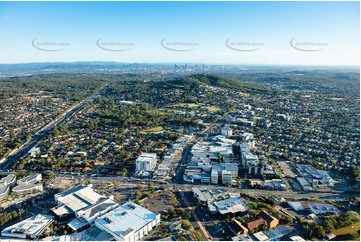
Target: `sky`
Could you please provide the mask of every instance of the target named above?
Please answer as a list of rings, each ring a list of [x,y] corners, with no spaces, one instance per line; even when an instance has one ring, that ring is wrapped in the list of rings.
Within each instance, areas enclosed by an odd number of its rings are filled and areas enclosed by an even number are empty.
[[[0,2],[0,63],[57,62],[90,61],[107,61],[149,63],[180,63],[228,64],[311,65],[360,65],[360,9],[359,2]]]

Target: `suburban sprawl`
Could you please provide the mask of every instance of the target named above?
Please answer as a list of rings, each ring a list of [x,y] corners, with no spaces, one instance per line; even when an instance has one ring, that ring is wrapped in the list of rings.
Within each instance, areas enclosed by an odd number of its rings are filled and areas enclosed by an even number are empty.
[[[87,241],[253,241],[360,240],[360,87],[359,70],[342,68],[260,67],[183,64],[170,65],[122,64],[90,63],[19,65],[16,72],[6,65],[0,66],[0,240]]]

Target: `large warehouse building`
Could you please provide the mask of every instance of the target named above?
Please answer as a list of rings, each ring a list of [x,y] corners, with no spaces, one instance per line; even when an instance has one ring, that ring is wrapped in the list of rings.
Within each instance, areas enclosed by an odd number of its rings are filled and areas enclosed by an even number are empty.
[[[115,240],[120,241],[138,241],[156,226],[160,223],[160,215],[152,212],[132,202],[127,202],[129,203],[124,204],[108,213],[100,217],[95,220],[95,226],[113,236]]]

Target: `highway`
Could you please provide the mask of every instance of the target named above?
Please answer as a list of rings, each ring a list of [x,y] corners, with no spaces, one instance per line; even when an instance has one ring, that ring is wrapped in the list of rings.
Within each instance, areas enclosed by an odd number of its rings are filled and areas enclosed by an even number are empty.
[[[36,133],[32,137],[29,141],[25,142],[22,146],[12,152],[6,157],[3,158],[0,164],[0,170],[7,170],[11,168],[20,158],[24,156],[33,148],[50,132],[56,127],[73,116],[76,113],[85,107],[86,104],[93,101],[98,95],[102,94],[102,92],[108,88],[108,84],[100,88],[99,91],[72,107],[65,111],[58,117],[52,121]]]

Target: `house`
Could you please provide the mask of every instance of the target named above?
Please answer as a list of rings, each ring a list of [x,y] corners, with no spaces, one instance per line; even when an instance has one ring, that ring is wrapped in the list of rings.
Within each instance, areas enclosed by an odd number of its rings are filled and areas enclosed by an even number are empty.
[[[228,224],[229,229],[236,235],[247,234],[248,234],[249,230],[244,226],[237,220],[234,220],[232,221]]]
[[[263,218],[259,217],[257,218],[252,220],[245,223],[245,225],[249,231],[257,229],[260,225],[265,224],[266,224],[266,222]]]
[[[276,227],[279,223],[279,220],[271,215],[264,211],[261,211],[258,218],[249,221],[245,224],[248,229],[251,230],[257,229],[257,228],[263,224],[265,224],[269,227],[267,228],[272,228]]]
[[[268,226],[268,228],[272,228],[276,227],[279,223],[279,220],[276,218],[267,213],[268,212],[262,211],[259,216],[265,220]]]

